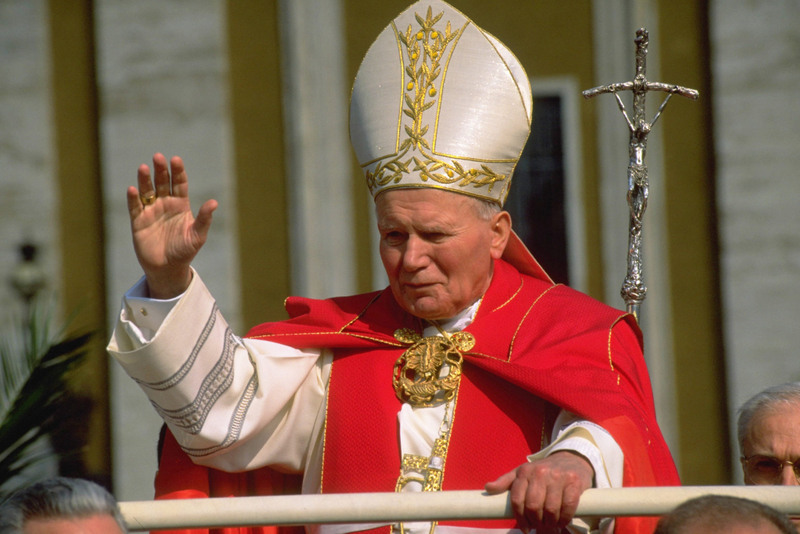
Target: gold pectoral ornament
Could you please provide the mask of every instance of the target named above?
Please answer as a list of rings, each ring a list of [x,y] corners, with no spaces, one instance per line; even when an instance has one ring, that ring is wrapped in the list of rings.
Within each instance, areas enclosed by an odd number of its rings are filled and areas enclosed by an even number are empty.
[[[439,430],[439,436],[435,441],[429,457],[404,453],[401,464],[400,475],[397,481],[395,491],[400,493],[410,481],[419,483],[423,492],[441,491],[457,395],[462,372],[463,352],[471,349],[475,344],[475,337],[467,332],[446,333],[437,323],[433,322],[442,336],[423,337],[413,330],[405,328],[397,330],[393,335],[397,340],[412,345],[398,358],[393,370],[393,383],[397,397],[403,402],[416,407],[430,407],[444,403],[444,415]],[[404,523],[398,523],[393,529],[393,533],[406,534]],[[436,520],[430,524],[429,534],[433,534],[437,524]]]
[[[470,350],[475,344],[475,337],[467,332],[457,332],[450,335],[423,337],[411,329],[403,328],[396,331],[393,336],[399,341],[413,344],[398,358],[393,370],[393,385],[398,399],[415,407],[428,407],[451,400],[455,394],[461,377],[461,370],[463,359],[462,352]],[[448,366],[447,374],[440,377],[444,364]]]

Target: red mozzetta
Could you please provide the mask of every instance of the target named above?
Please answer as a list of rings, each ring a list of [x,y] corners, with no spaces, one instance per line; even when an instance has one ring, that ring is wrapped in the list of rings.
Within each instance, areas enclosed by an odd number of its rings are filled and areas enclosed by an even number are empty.
[[[678,485],[676,469],[656,422],[649,378],[642,354],[641,334],[633,318],[571,289],[522,274],[501,259],[495,263],[492,282],[468,330],[475,338],[475,346],[464,354],[463,376],[456,403],[452,434],[444,471],[443,490],[477,489],[523,462],[526,455],[539,450],[561,407],[604,427],[615,439],[624,452],[624,486]],[[400,406],[391,382],[393,364],[408,346],[395,339],[394,332],[403,327],[422,333],[421,321],[402,310],[389,291],[324,300],[290,297],[286,304],[290,320],[257,326],[247,336],[301,348],[326,347],[335,350],[329,386],[322,491],[326,493],[393,491],[400,464],[396,416]],[[278,493],[298,484],[265,468],[245,474],[226,474],[192,464],[168,435],[156,483],[157,496],[167,498]],[[649,518],[618,519],[615,532],[651,532],[655,521]],[[513,520],[442,523],[487,528],[514,528]],[[223,533],[266,532],[255,529],[230,529]]]

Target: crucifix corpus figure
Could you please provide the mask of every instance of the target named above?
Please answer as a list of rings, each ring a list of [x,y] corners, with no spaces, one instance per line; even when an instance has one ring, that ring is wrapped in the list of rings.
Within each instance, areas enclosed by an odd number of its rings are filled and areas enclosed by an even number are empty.
[[[627,311],[639,319],[639,308],[646,295],[647,288],[644,284],[641,246],[642,240],[642,222],[648,199],[648,171],[644,161],[648,135],[672,96],[676,94],[695,100],[699,97],[698,91],[680,86],[648,81],[646,77],[646,58],[649,41],[648,31],[644,27],[636,31],[636,75],[632,81],[600,86],[581,92],[587,99],[603,93],[613,93],[630,132],[627,199],[630,213],[627,273],[621,289],[621,295],[626,304]],[[668,93],[651,122],[646,122],[646,96],[648,91],[660,91]],[[629,116],[619,95],[619,91],[631,91],[633,95],[633,119]]]

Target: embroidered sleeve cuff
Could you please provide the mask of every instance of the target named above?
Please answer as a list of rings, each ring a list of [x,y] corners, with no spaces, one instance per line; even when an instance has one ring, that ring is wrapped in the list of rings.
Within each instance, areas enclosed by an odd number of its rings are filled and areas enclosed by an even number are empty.
[[[218,313],[215,301],[196,273],[187,291],[180,297],[171,301],[159,301],[141,297],[143,280],[133,288],[124,299],[118,320],[107,349],[133,379],[148,382],[157,382],[173,375],[184,362],[179,355],[186,355],[201,340],[208,338],[209,332],[204,331],[210,328],[226,330],[227,325]],[[136,322],[138,318],[150,319],[151,311],[160,321],[152,321],[147,328]],[[135,317],[130,303],[147,303],[143,314],[140,306],[134,313],[143,317]],[[145,336],[152,329],[151,335]]]
[[[193,272],[192,282],[185,293],[168,300],[153,299],[149,297],[146,281],[143,276],[124,296],[116,328],[108,350],[127,351],[138,349],[152,341],[161,326],[167,319],[180,300],[191,291],[195,285],[203,285],[194,269]],[[112,345],[116,343],[117,347],[112,349]],[[194,284],[196,279],[199,284]]]
[[[151,299],[148,294],[146,281],[143,276],[123,297],[123,311],[125,318],[125,328],[130,333],[131,337],[144,344],[150,341],[178,302],[186,293],[167,300]],[[193,280],[198,275],[193,271]]]

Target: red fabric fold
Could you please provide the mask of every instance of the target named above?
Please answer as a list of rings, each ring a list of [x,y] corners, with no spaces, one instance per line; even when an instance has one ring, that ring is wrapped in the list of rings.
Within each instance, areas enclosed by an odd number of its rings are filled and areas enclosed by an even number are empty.
[[[676,485],[680,483],[673,461],[657,425],[650,382],[642,352],[641,332],[632,317],[568,288],[519,273],[515,268],[501,260],[496,262],[493,279],[472,324],[466,329],[476,337],[476,346],[464,355],[466,364],[512,384],[550,404],[564,408],[607,429],[625,453],[624,486]],[[401,309],[389,290],[374,293],[324,300],[290,297],[285,304],[291,319],[255,327],[247,336],[301,348],[323,347],[333,349],[338,358],[346,353],[389,352],[396,358],[407,348],[393,337],[394,330],[403,327],[421,332],[421,322]],[[286,480],[262,474],[267,468],[249,472],[263,483],[256,489],[238,479],[244,474],[224,474],[191,464],[173,440],[165,449],[156,483],[159,498],[185,498],[199,494],[272,494],[287,490]],[[617,521],[616,533],[650,533],[655,523],[653,518],[622,518]],[[391,390],[391,377],[381,375],[373,378]],[[400,457],[395,450],[392,470],[398,474]],[[220,531],[261,534],[264,530]],[[457,416],[456,426],[467,415],[462,410]]]

